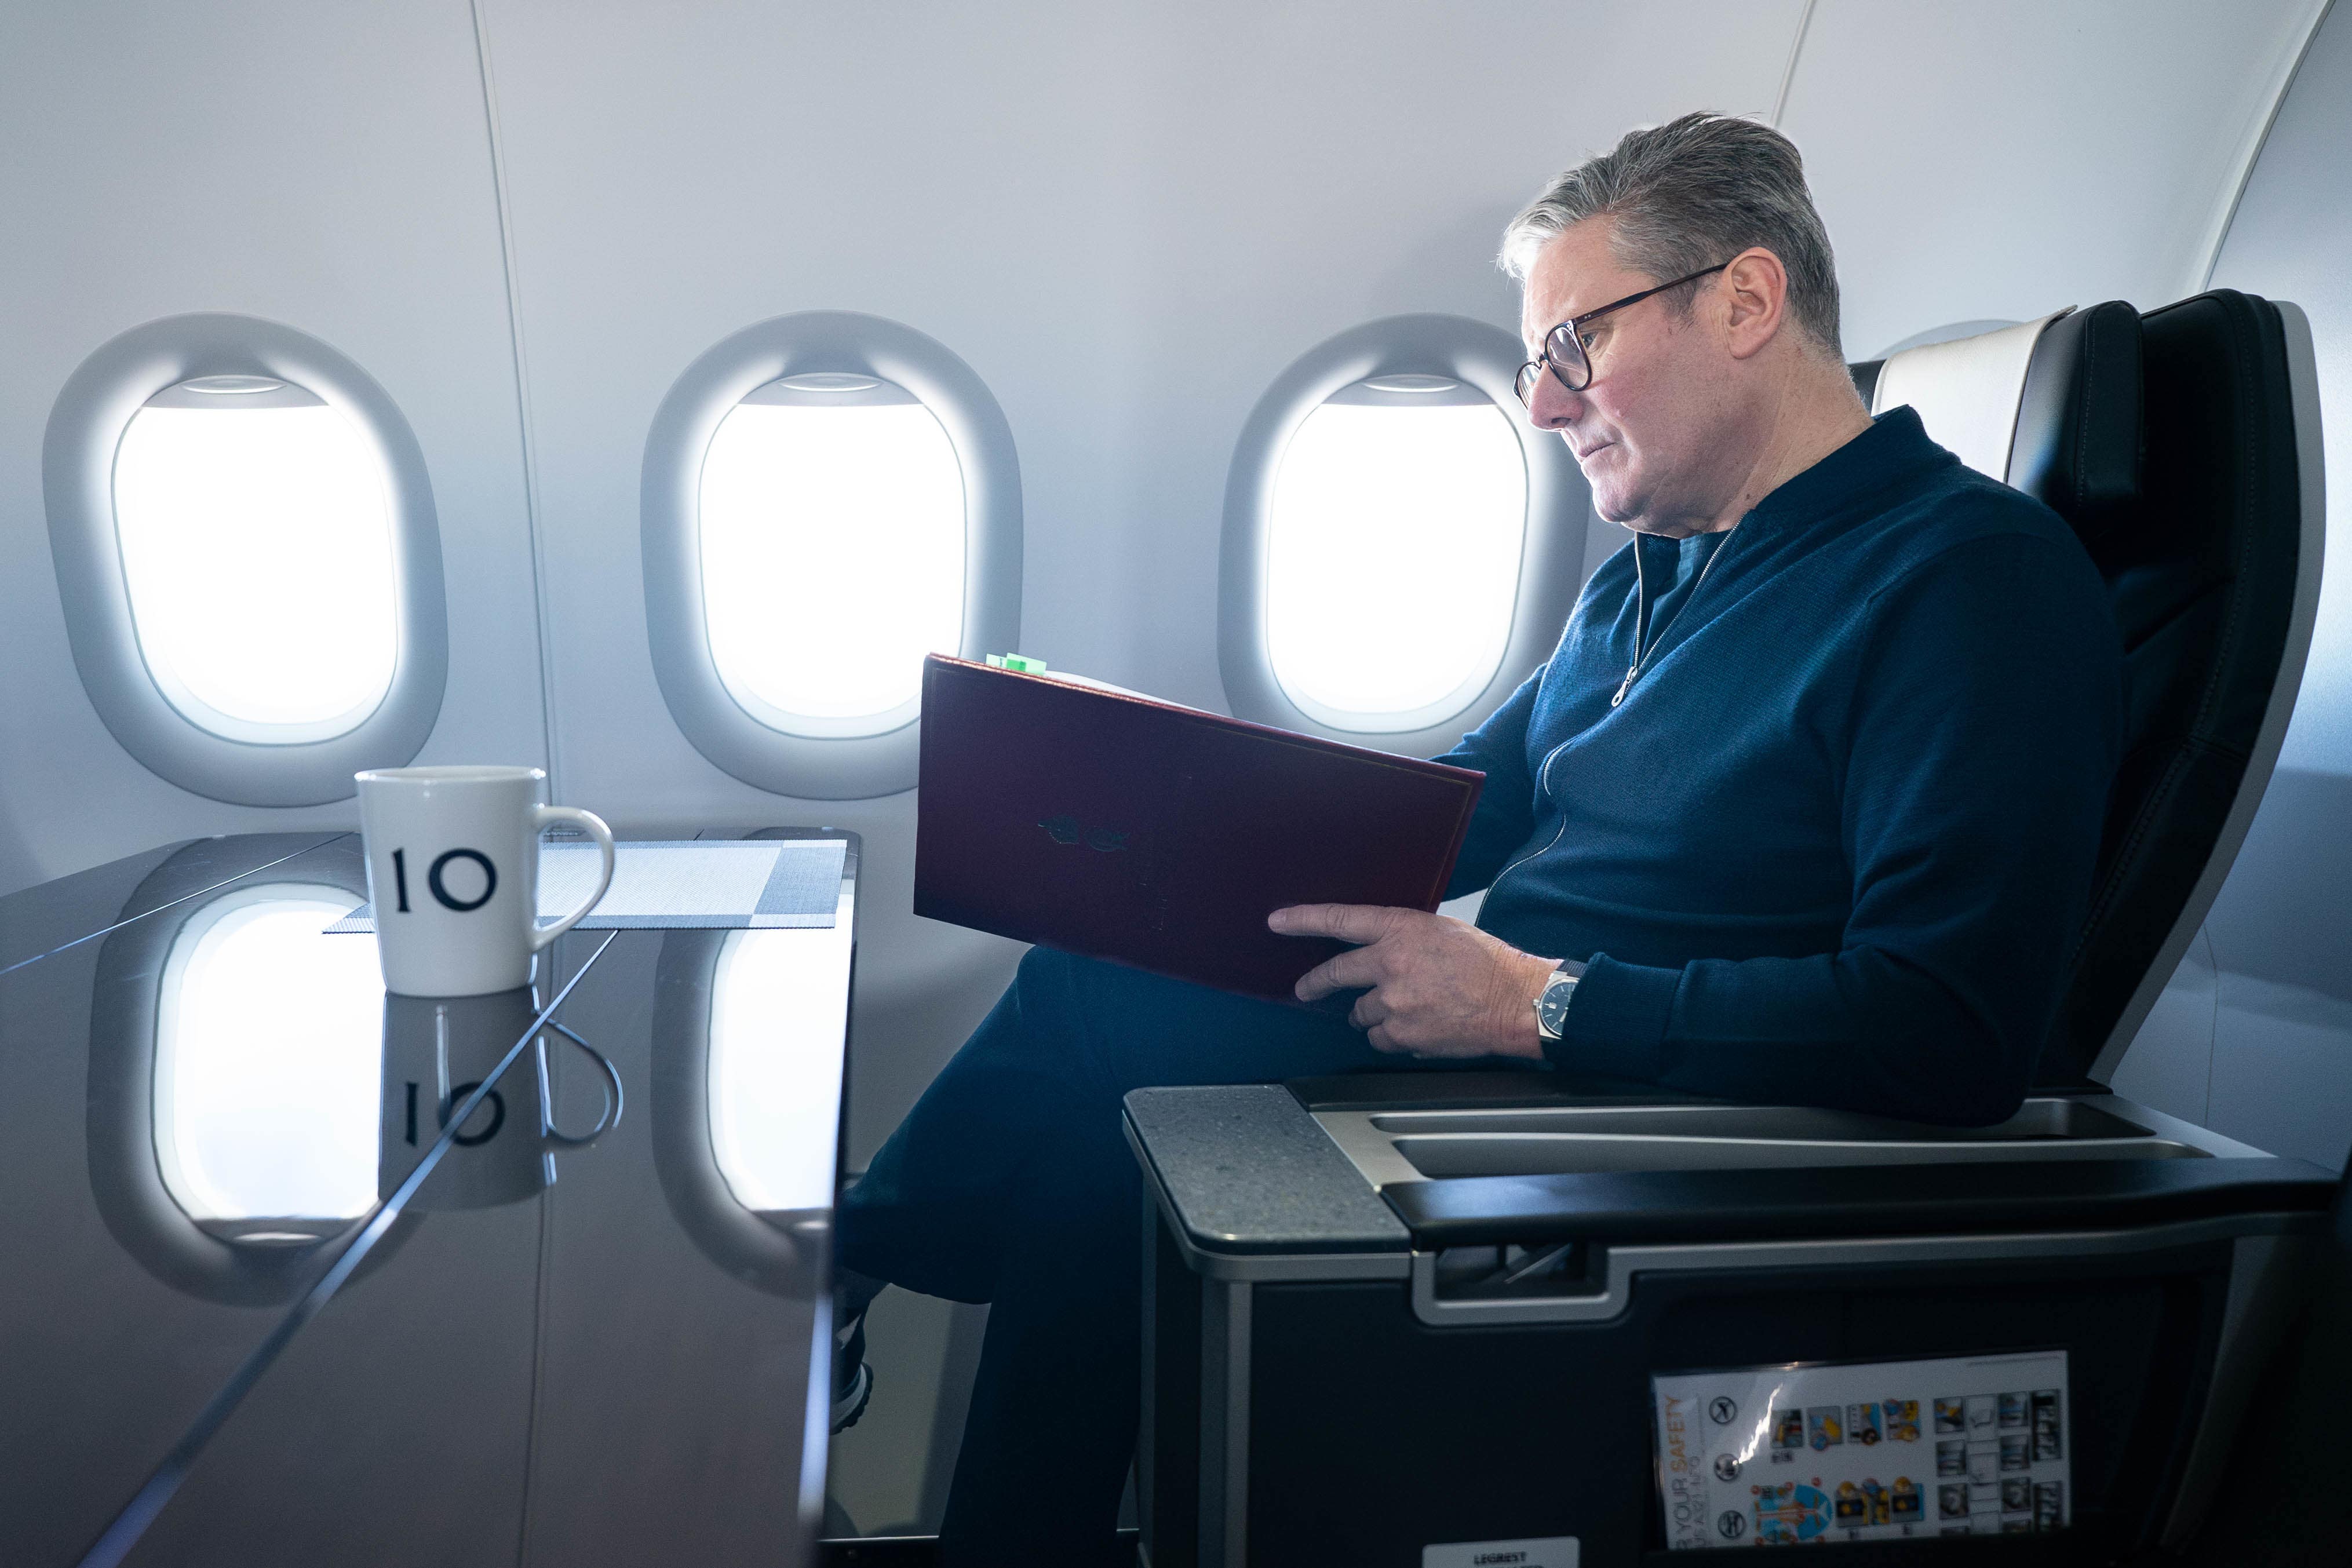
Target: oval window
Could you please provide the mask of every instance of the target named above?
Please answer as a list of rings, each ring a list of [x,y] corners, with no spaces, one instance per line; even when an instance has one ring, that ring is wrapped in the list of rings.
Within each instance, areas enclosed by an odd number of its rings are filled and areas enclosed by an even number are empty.
[[[713,1158],[737,1202],[749,1210],[771,1213],[830,1207],[834,1204],[836,1145],[851,952],[845,922],[837,931],[742,931],[726,936],[712,978],[708,1067],[709,1121]]]
[[[1505,414],[1482,391],[1445,376],[1394,374],[1358,381],[1322,402],[1299,424],[1282,454],[1268,508],[1264,634],[1268,663],[1284,693],[1307,715],[1335,729],[1390,733],[1423,728],[1460,713],[1493,679],[1511,635],[1528,512],[1528,474],[1520,443]]]
[[[193,1219],[354,1218],[373,1205],[377,1192],[383,991],[373,937],[320,935],[362,901],[358,896],[325,886],[279,883],[222,899],[182,929],[164,963],[156,1026],[152,1128],[160,1171],[170,1195]]]
[[[961,647],[965,595],[965,492],[955,448],[937,417],[915,396],[892,383],[853,374],[812,374],[786,377],[755,390],[724,416],[708,446],[699,477],[699,555],[705,620],[712,662],[727,692],[750,715],[775,731],[813,737],[869,736],[899,728],[917,718],[922,657]]]
[[[194,725],[229,740],[265,745],[324,741],[356,729],[382,704],[392,684],[401,646],[393,521],[382,461],[352,422],[313,395],[287,382],[243,375],[196,377],[155,395],[131,418],[116,450],[112,479],[115,528],[138,651],[166,700]]]

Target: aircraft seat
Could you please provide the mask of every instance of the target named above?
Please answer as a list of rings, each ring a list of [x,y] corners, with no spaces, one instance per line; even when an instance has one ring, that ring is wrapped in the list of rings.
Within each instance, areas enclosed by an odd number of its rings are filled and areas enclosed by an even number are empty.
[[[2111,1074],[2217,896],[2265,789],[2291,714],[2315,615],[2324,520],[2315,494],[2306,499],[2298,439],[2312,442],[2311,482],[2317,485],[2315,405],[2299,421],[2294,404],[2311,387],[2309,329],[2298,308],[2219,289],[2147,314],[2117,300],[1976,336],[1913,349],[1855,370],[1875,412],[1910,403],[1932,436],[1975,467],[2044,500],[2073,526],[2105,578],[2126,655],[2126,754],[2113,792],[2091,910],[2072,961],[2065,1001],[2042,1060],[2042,1078]]]
[[[2325,1246],[2338,1179],[2116,1097],[2102,1088],[2225,876],[2275,758],[2315,617],[2321,513],[2308,331],[2295,308],[2219,290],[2144,315],[2116,301],[1856,367],[1876,407],[1912,403],[1937,440],[2051,504],[2077,531],[2106,581],[2127,656],[2128,746],[2063,1013],[2023,1110],[2000,1126],[1957,1131],[1792,1106],[1736,1105],[1561,1071],[1380,1074],[1263,1086],[1136,1090],[1125,1123],[1146,1182],[1144,1427],[1138,1470],[1144,1542],[1154,1568],[1307,1560],[1381,1565],[1649,1563],[1669,1549],[1842,1541],[1853,1563],[1915,1563],[1957,1546],[1989,1563],[2115,1562],[2179,1545],[2196,1530],[2224,1469],[2236,1425]]]

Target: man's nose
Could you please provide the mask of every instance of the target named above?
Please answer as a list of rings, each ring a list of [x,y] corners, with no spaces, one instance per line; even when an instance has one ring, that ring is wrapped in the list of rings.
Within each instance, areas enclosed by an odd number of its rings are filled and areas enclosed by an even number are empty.
[[[1570,426],[1585,410],[1581,395],[1569,390],[1548,370],[1538,377],[1529,405],[1530,422],[1538,428],[1546,430],[1561,430]]]

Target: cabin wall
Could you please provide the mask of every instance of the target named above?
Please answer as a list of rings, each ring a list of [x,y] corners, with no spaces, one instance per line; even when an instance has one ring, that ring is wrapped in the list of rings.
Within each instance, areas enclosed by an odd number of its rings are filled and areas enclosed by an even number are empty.
[[[2216,5],[1998,3],[1888,5],[1871,0],[1822,0],[1814,7],[1780,124],[1805,153],[1809,180],[1837,248],[1849,360],[1874,357],[1903,338],[1948,321],[2034,319],[2060,307],[2123,298],[2146,310],[2199,290],[2239,180],[2324,0]]]
[[[2122,1090],[2257,1146],[2337,1168],[2352,1146],[2352,925],[2345,893],[2352,885],[2352,477],[2342,470],[2352,447],[2352,294],[2343,260],[2352,244],[2352,180],[2344,154],[2352,144],[2352,7],[2336,7],[2315,35],[2249,177],[2213,268],[2212,283],[2300,303],[2312,323],[2326,450],[2338,469],[2328,487],[2327,565],[2312,648],[2280,763],[2247,841],[2189,960],[2126,1058],[2116,1084]]]
[[[61,384],[90,352],[132,325],[186,311],[243,312],[295,326],[342,351],[383,385],[411,422],[428,466],[445,557],[451,671],[436,727],[419,761],[543,762],[530,542],[498,221],[470,23],[464,0],[356,7],[222,0],[201,6],[108,4],[0,7],[0,891],[11,890],[176,837],[357,823],[353,804],[311,808],[239,807],[200,797],[149,773],[102,727],[73,668],[51,555],[41,479],[42,437]]]

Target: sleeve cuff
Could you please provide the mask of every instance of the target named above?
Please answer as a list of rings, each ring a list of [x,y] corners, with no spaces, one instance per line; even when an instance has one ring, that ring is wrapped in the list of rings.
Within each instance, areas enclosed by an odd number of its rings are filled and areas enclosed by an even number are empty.
[[[1563,1038],[1545,1043],[1545,1052],[1556,1067],[1654,1082],[1664,1068],[1664,1049],[1681,970],[1627,964],[1597,952],[1591,959],[1565,1015]]]

